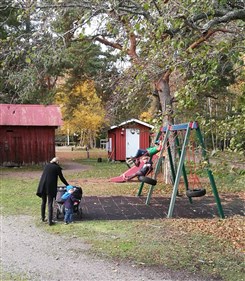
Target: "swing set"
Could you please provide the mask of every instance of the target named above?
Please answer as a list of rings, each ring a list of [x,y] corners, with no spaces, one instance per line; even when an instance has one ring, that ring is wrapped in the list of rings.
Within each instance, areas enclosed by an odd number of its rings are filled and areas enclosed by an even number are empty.
[[[192,203],[192,197],[200,197],[206,195],[206,189],[202,188],[201,183],[196,173],[195,168],[196,159],[194,146],[190,144],[190,139],[191,131],[195,131],[197,139],[201,148],[202,153],[202,158],[206,164],[206,169],[212,190],[217,205],[219,216],[224,219],[224,214],[212,171],[209,167],[209,161],[200,129],[197,122],[191,122],[175,125],[170,125],[161,128],[157,135],[156,140],[162,139],[162,147],[158,155],[158,159],[154,170],[152,178],[146,177],[138,177],[141,182],[137,196],[140,196],[144,185],[146,183],[150,184],[146,200],[146,204],[149,204],[155,186],[157,182],[157,176],[165,158],[163,153],[167,151],[173,186],[171,199],[168,211],[167,218],[171,218],[172,217],[181,177],[183,177],[186,193],[190,203]],[[190,168],[188,176],[187,174],[185,161],[194,162]],[[174,157],[171,147],[175,147],[175,150],[178,156],[178,163],[174,163],[177,161],[177,157]],[[192,155],[188,154],[188,148],[192,149]],[[182,135],[182,142],[180,142],[180,132]],[[191,182],[195,187],[191,187]]]

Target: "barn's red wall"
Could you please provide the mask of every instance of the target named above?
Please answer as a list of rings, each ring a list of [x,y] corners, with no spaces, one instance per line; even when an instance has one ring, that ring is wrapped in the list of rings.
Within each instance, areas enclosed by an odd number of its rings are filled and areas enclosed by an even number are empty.
[[[29,126],[0,126],[0,165],[12,165],[19,164],[17,165],[32,164],[38,164],[47,162],[55,156],[55,127]]]

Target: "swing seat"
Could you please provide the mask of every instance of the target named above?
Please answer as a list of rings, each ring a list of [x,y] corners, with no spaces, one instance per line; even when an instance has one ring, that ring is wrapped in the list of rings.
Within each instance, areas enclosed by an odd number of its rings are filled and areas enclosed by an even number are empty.
[[[205,195],[206,193],[206,189],[202,188],[196,188],[194,189],[188,189],[186,192],[187,197],[200,197]]]
[[[157,183],[158,182],[154,179],[144,176],[139,176],[138,178],[140,182],[142,182],[155,186]]]

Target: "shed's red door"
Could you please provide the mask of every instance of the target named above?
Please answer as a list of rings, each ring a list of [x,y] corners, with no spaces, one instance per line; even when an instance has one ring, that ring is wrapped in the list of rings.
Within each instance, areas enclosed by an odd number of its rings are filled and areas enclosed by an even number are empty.
[[[140,131],[139,129],[129,128],[127,129],[126,130],[126,158],[128,158],[135,155],[138,149],[139,149],[140,137]]]

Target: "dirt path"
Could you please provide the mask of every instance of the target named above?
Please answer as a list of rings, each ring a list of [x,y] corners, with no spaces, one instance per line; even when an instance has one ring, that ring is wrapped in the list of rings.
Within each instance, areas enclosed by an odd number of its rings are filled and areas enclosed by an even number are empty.
[[[22,168],[20,167],[14,167],[11,174],[11,177],[26,178],[36,179],[40,177],[42,173],[42,170],[34,171],[22,171]],[[63,172],[64,176],[68,175],[72,173],[90,169],[89,168],[89,166],[82,165],[78,163],[70,161],[66,161],[63,166],[62,164]],[[8,169],[1,167],[0,174],[0,176],[9,176],[9,167]]]
[[[31,217],[25,216],[17,216],[13,217],[1,217],[1,267],[6,272],[10,272],[14,275],[8,279],[0,279],[6,281],[14,280],[14,276],[22,277],[17,280],[46,281],[63,281],[67,280],[74,281],[88,281],[92,280],[109,281],[119,280],[138,281],[148,280],[175,281],[204,281],[204,279],[189,276],[185,273],[181,272],[171,272],[166,270],[153,268],[131,264],[112,262],[90,255],[86,253],[90,246],[84,243],[74,235],[69,241],[65,240],[60,236],[47,233],[40,228],[36,227]]]

